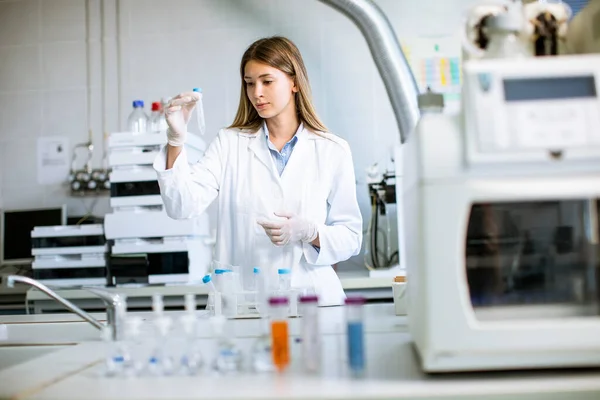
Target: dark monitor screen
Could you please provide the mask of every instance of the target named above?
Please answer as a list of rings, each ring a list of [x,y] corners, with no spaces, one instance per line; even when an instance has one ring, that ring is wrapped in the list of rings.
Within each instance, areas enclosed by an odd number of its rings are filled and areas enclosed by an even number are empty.
[[[0,233],[2,245],[2,263],[7,264],[31,259],[31,231],[37,226],[51,226],[64,225],[66,216],[65,206],[58,208],[54,208],[30,210],[26,210],[4,211],[2,217],[2,230]]]

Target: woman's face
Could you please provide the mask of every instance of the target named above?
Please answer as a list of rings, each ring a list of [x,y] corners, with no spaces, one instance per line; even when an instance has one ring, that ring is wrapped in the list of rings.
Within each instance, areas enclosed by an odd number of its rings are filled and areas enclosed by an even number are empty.
[[[252,60],[245,64],[244,80],[246,85],[247,94],[249,99],[260,116],[265,119],[272,118],[290,109],[295,113],[294,93],[298,90],[293,80],[285,73],[278,69],[256,61]]]

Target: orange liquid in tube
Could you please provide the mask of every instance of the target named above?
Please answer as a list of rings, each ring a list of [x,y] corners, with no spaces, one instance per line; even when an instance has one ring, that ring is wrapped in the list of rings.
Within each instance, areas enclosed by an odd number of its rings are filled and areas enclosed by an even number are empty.
[[[290,357],[288,326],[288,322],[284,320],[280,321],[275,321],[271,322],[272,344],[272,348],[273,362],[278,371],[282,371],[289,365]]]

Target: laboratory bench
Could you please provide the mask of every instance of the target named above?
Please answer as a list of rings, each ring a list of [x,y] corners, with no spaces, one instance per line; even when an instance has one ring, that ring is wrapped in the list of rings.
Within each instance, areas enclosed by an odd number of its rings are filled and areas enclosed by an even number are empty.
[[[68,314],[50,314],[26,316],[2,316],[0,321],[8,331],[4,342],[0,342],[0,398],[37,399],[265,399],[550,399],[600,399],[600,370],[568,370],[472,373],[427,375],[420,370],[417,356],[407,330],[406,317],[396,316],[392,304],[366,304],[365,311],[366,374],[360,378],[351,378],[346,368],[344,307],[325,307],[319,309],[323,350],[322,371],[317,376],[302,373],[300,361],[301,344],[291,341],[291,366],[285,374],[258,374],[250,372],[248,366],[251,347],[261,331],[261,319],[244,319],[228,320],[227,325],[246,358],[246,369],[238,375],[219,375],[207,368],[216,346],[210,332],[206,311],[198,311],[201,327],[198,335],[206,367],[198,376],[173,376],[105,377],[103,368],[104,348],[97,331],[85,322],[76,322],[78,317]],[[291,318],[290,333],[296,337],[300,331],[302,318]],[[149,326],[152,315],[149,311],[132,313],[142,317],[145,326]],[[180,311],[172,311],[167,314],[176,318],[184,313]]]
[[[166,309],[182,309],[184,305],[184,296],[187,292],[196,294],[199,305],[205,305],[209,291],[205,285],[199,284],[142,285],[138,286],[123,286],[105,289],[127,295],[128,308],[139,310],[150,310],[152,303],[151,297],[155,293],[162,294]],[[391,285],[393,277],[369,277],[367,271],[351,271],[349,272],[338,272],[343,288],[347,294],[361,295],[371,301],[393,301]],[[61,305],[39,290],[30,287],[22,301],[22,309],[26,307],[35,314],[60,311],[64,309]],[[84,289],[68,288],[55,290],[60,296],[70,301],[81,308],[90,311],[104,309],[104,304],[98,297]]]

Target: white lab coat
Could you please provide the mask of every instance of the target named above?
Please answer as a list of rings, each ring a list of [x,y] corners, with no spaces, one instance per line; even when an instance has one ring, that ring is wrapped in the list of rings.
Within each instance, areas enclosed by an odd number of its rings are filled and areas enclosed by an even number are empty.
[[[196,164],[189,166],[184,148],[171,170],[166,170],[166,148],[162,149],[154,164],[167,214],[174,219],[192,218],[202,214],[214,199],[218,197],[218,230],[214,257],[218,262],[242,267],[243,275],[247,277],[252,273],[252,267],[257,266],[266,272],[271,288],[277,283],[277,268],[291,268],[292,288],[314,288],[322,306],[342,304],[345,297],[340,280],[331,265],[345,260],[359,253],[362,239],[362,218],[357,201],[354,169],[350,149],[346,141],[329,133],[316,134],[307,129],[301,129],[297,134],[298,140],[283,173],[279,176],[268,148],[266,136],[262,128],[257,132],[235,129],[222,129],[209,146],[203,158]],[[318,224],[320,252],[309,244],[298,242],[279,247],[272,243],[257,220],[278,218],[272,214],[277,211],[292,212]]]

